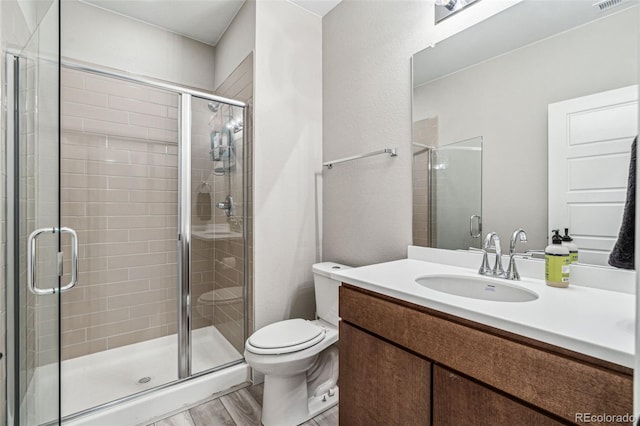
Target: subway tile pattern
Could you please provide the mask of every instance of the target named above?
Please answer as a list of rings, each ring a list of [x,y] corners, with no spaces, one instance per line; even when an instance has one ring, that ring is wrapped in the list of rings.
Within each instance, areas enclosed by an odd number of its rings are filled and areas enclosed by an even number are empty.
[[[61,195],[62,224],[78,231],[80,266],[78,286],[62,295],[62,348],[63,360],[175,333],[177,324],[177,256],[178,126],[177,116],[178,96],[172,93],[88,73],[62,68],[62,81]]]
[[[143,86],[74,70],[62,69],[62,120],[61,173],[62,224],[77,229],[80,242],[80,278],[78,286],[62,296],[63,360],[175,333],[177,325],[177,274],[178,106],[178,95]],[[245,335],[245,303],[252,303],[250,290],[250,300],[227,304],[215,308],[197,303],[200,296],[213,290],[242,286],[244,279],[244,255],[242,238],[207,241],[194,239],[192,243],[192,272],[193,328],[215,325],[239,352],[243,352]],[[194,102],[192,156],[193,225],[227,224],[229,219],[215,204],[232,195],[236,204],[236,216],[248,225],[247,241],[250,245],[249,277],[252,269],[252,213],[246,219],[241,216],[245,201],[252,212],[251,197],[243,201],[242,185],[245,166],[251,195],[251,163],[242,165],[243,148],[251,159],[252,126],[245,122],[248,141],[246,148],[237,140],[238,165],[232,172],[221,176],[211,173],[209,125],[213,117],[205,101]],[[247,102],[251,108],[253,89],[253,60],[250,54],[219,89],[218,94]],[[198,197],[203,181],[211,188],[211,219],[204,219],[196,214]]]
[[[202,403],[191,408],[151,424],[147,426],[252,426],[260,426],[261,410],[263,390],[263,384],[241,389],[214,399]],[[305,422],[302,426],[338,426],[338,405]]]
[[[61,76],[62,98],[61,120],[63,130],[75,131],[92,134],[145,140],[177,144],[178,138],[177,116],[178,106],[178,97],[173,93],[151,88],[141,85],[64,68]]]
[[[413,221],[412,225],[413,233],[413,245],[429,247],[430,243],[431,234],[429,212],[429,186],[430,186],[428,165],[429,157],[429,151],[423,147],[417,146],[413,146]],[[413,124],[414,142],[428,146],[438,146],[438,120],[436,116],[435,118],[429,118],[418,121]]]
[[[248,306],[248,317],[244,318],[244,307],[237,304],[230,304],[222,306],[214,312],[216,327],[241,354],[244,350],[245,324],[249,335],[253,332],[253,183],[253,121],[252,117],[253,105],[253,53],[250,53],[238,66],[216,91],[218,95],[245,102],[248,106],[247,120],[244,124],[245,144],[242,148],[246,151],[247,162],[243,165],[244,169],[236,171],[234,178],[225,186],[214,186],[214,198],[218,199],[227,195],[226,190],[236,199],[242,200],[243,173],[246,180],[245,184],[247,188],[246,197],[243,201],[247,206],[246,229],[245,242],[248,246],[247,271],[248,298],[245,302]],[[244,272],[239,261],[242,257],[243,247],[239,240],[221,240],[216,242],[215,251],[216,262],[224,266],[230,258],[236,259],[236,268],[220,267],[215,269],[215,282],[217,288],[238,285],[244,281]],[[244,152],[237,152],[237,156],[242,156]],[[214,220],[219,221],[221,217],[217,216]]]
[[[243,216],[245,201],[243,191],[243,178],[246,166],[242,161],[244,150],[252,146],[250,129],[230,134],[234,139],[235,157],[229,170],[221,171],[222,162],[211,161],[209,154],[212,148],[210,130],[222,130],[230,117],[242,118],[242,108],[220,105],[217,113],[212,114],[207,101],[195,98],[192,103],[192,212],[192,225],[197,226],[207,225],[222,226],[240,226],[248,219]],[[244,238],[227,238],[212,240],[192,239],[192,298],[195,304],[192,320],[193,328],[204,327],[212,323],[241,354],[244,350],[245,330],[245,305],[248,301],[243,299],[222,303],[218,300],[214,306],[200,301],[201,296],[212,291],[218,296],[234,294],[243,295],[245,254],[244,249],[245,240],[252,241],[251,233]],[[226,80],[216,93],[222,96],[248,102],[252,93],[252,57],[248,56]],[[229,218],[222,209],[214,208],[218,202],[226,201],[227,196],[232,196],[234,207]],[[202,209],[203,199],[206,203],[210,196],[214,207],[207,211]],[[246,147],[243,143],[243,132],[247,133]]]

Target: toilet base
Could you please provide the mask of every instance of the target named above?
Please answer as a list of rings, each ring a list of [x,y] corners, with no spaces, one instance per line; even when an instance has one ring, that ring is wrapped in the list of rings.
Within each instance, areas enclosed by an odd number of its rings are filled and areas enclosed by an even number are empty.
[[[289,376],[277,376],[269,375],[265,376],[261,422],[265,426],[290,426],[299,425],[334,406],[338,403],[339,396],[338,387],[334,387],[327,393],[314,397],[307,398],[307,384],[306,373]]]
[[[339,400],[339,389],[337,385],[330,390],[331,395],[330,397],[328,393],[317,397],[313,397],[309,398],[308,404],[309,408],[309,417],[303,421],[303,422],[312,418],[333,407],[338,404]]]

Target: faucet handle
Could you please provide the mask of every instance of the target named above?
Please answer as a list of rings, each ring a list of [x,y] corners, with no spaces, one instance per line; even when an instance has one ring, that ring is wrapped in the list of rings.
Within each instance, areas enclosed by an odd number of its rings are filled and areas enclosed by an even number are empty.
[[[500,238],[497,233],[493,232],[490,235],[490,239],[495,249],[495,261],[493,269],[493,275],[497,277],[504,277],[505,273],[502,264],[502,251]]]
[[[505,274],[505,278],[509,280],[520,280],[520,276],[516,266],[515,256],[511,255],[509,259],[509,264],[507,270]]]
[[[488,254],[486,250],[482,249],[483,254],[483,258],[481,266],[478,271],[479,274],[484,275],[491,275],[493,271],[492,272],[492,268],[489,265]]]
[[[479,271],[480,274],[487,275],[491,275],[499,277],[504,277],[504,272],[501,259],[502,253],[499,235],[495,232],[490,232],[485,237],[483,243],[483,262]],[[492,269],[489,265],[487,250],[492,248],[495,248],[495,263]]]

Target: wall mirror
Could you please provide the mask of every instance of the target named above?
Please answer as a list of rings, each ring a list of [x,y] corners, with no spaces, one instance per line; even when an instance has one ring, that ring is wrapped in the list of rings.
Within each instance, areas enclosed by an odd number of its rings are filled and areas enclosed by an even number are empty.
[[[567,228],[580,248],[582,263],[604,265],[617,238],[624,207],[631,144],[638,131],[638,2],[628,1],[604,10],[583,1],[540,2],[525,0],[486,20],[415,54],[413,58],[413,191],[414,195],[413,240],[415,245],[460,249],[480,246],[482,237],[477,234],[497,231],[507,248],[509,237],[516,228],[525,228],[529,242],[517,251],[545,249],[552,227]],[[476,147],[475,165],[454,168],[432,158],[469,140],[482,140]],[[455,211],[461,202],[448,207],[433,185],[442,186],[442,173],[448,172],[449,195],[456,191],[464,193],[465,205],[475,205],[476,211]],[[456,223],[438,224],[443,218],[456,219]],[[430,166],[428,151],[433,151]]]

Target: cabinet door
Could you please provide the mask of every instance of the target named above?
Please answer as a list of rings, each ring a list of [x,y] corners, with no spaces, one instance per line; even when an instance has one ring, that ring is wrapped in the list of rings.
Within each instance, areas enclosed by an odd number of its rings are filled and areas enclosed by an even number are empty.
[[[339,366],[340,404],[339,416],[340,424],[352,426],[364,425],[368,426],[375,425],[430,425],[430,362],[412,354],[376,337],[340,321]]]
[[[453,425],[458,426],[490,426],[531,425],[542,426],[563,424],[546,415],[486,387],[456,374],[447,369],[434,365],[433,372],[433,426]]]

